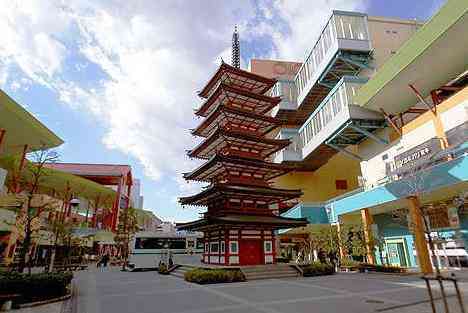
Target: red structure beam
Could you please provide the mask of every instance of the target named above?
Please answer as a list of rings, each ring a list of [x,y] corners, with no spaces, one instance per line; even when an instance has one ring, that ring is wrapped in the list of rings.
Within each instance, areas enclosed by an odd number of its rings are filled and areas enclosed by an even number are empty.
[[[0,129],[0,150],[1,152],[1,148],[5,137],[6,131],[5,129]]]

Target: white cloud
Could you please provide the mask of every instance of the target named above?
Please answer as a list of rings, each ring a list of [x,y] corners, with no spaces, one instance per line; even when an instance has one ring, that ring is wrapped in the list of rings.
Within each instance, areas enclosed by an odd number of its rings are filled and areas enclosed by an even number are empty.
[[[101,118],[107,130],[102,142],[111,149],[117,149],[134,157],[142,163],[148,176],[158,180],[170,180],[177,183],[183,193],[194,192],[194,185],[187,185],[179,174],[196,166],[185,155],[185,150],[193,147],[196,143],[187,130],[195,125],[192,109],[201,101],[195,95],[215,69],[221,55],[226,62],[230,62],[231,35],[234,24],[240,24],[241,39],[253,42],[261,36],[271,37],[274,49],[266,55],[300,60],[313,43],[331,9],[354,9],[363,5],[361,0],[295,0],[267,2],[260,1],[256,9],[250,1],[203,1],[203,6],[197,1],[131,1],[77,0],[69,1],[12,1],[0,11],[0,63],[0,69],[8,69],[10,61],[15,63],[27,77],[56,91],[62,101],[78,109],[85,109]],[[105,73],[105,78],[90,89],[76,81],[64,80],[65,63],[73,62],[69,68],[85,72],[87,69],[82,60],[77,61],[71,56],[78,54],[96,65]],[[6,80],[6,73],[1,73],[0,82]]]

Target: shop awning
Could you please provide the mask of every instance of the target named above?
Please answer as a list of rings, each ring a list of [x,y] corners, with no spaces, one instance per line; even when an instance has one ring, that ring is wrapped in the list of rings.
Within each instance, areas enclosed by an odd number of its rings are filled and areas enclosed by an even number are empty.
[[[3,142],[0,148],[0,156],[22,153],[25,145],[28,145],[27,152],[35,151],[40,149],[57,147],[64,142],[43,124],[10,97],[0,89],[0,131],[4,130]]]
[[[100,204],[104,207],[111,207],[116,196],[116,192],[110,188],[104,186],[84,178],[72,174],[49,168],[44,168],[44,174],[41,179],[39,194],[42,193],[52,195],[64,195],[68,187],[73,196],[93,200],[99,196],[100,200]],[[0,157],[0,166],[8,171],[7,182],[11,181],[12,177],[11,173],[18,168],[19,157]],[[20,183],[24,184],[26,182],[31,181],[32,177],[29,168],[35,165],[28,161],[21,173]]]

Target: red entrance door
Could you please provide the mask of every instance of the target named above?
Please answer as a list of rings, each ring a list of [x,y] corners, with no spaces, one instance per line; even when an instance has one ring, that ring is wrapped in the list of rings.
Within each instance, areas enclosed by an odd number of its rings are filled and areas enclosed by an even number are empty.
[[[255,265],[264,264],[263,241],[259,240],[241,240],[239,249],[240,265]]]

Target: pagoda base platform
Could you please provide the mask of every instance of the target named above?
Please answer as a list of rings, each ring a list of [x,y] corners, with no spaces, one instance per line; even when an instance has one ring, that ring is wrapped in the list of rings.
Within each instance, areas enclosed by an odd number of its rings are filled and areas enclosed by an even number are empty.
[[[276,263],[275,257],[276,243],[276,238],[273,229],[263,229],[259,227],[257,229],[247,228],[232,228],[226,227],[222,229],[210,230],[204,231],[204,252],[202,258],[202,263],[208,265],[238,266],[272,264]]]

